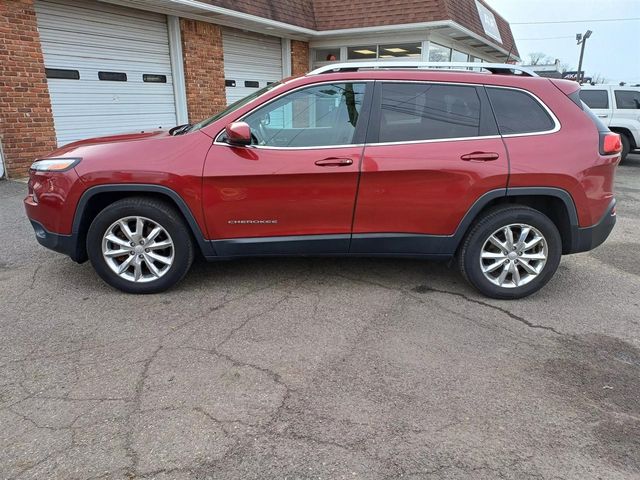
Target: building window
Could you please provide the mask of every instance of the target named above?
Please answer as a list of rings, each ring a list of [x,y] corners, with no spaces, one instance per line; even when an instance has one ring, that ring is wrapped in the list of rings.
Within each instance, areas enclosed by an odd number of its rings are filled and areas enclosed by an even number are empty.
[[[429,54],[428,58],[430,62],[449,62],[451,58],[451,49],[440,45],[435,43],[430,43],[429,48]]]
[[[341,58],[340,52],[340,48],[339,47],[333,48],[315,49],[315,62],[322,62],[339,61]]]
[[[143,82],[154,83],[167,83],[167,77],[166,75],[154,74],[143,74]]]
[[[98,76],[99,80],[104,81],[114,81],[127,82],[127,74],[122,72],[107,72],[99,71]]]
[[[375,60],[377,57],[377,45],[370,45],[368,46],[362,46],[348,47],[347,52],[347,58],[350,60],[365,60],[363,59]]]
[[[451,61],[454,62],[467,62],[469,58],[468,54],[460,51],[454,50],[452,52]]]
[[[421,43],[417,43],[395,44],[379,45],[378,50],[379,54],[379,58],[383,59],[387,58],[408,57],[416,58],[421,56]]]
[[[78,70],[63,69],[45,68],[46,78],[51,79],[59,79],[78,80],[80,79],[80,75]]]

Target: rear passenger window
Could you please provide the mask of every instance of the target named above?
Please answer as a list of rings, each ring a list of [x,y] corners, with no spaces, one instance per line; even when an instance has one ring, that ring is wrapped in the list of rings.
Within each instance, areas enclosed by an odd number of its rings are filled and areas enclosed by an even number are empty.
[[[487,90],[497,121],[501,135],[521,134],[543,132],[549,131],[554,129],[555,125],[554,121],[541,104],[530,95],[522,91],[498,88],[487,88]]]
[[[608,93],[606,90],[580,90],[580,96],[581,100],[590,108],[595,109],[605,109],[609,108]]]
[[[640,109],[640,91],[626,91],[621,90],[615,91],[616,103],[618,109]]]
[[[379,143],[457,138],[478,136],[480,128],[480,101],[475,87],[451,85],[408,83],[384,83],[382,87],[380,118]]]

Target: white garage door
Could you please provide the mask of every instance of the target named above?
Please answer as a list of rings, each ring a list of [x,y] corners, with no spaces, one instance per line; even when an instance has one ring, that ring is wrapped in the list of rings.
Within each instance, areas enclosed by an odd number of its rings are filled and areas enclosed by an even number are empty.
[[[91,1],[41,0],[36,2],[37,21],[40,33],[58,143],[62,145],[80,139],[113,134],[171,127],[176,125],[176,111],[171,70],[167,21],[165,16]]]
[[[283,78],[282,49],[281,39],[277,37],[249,33],[232,30],[223,30],[224,63],[227,103],[232,103],[250,94],[272,82],[278,81]]]

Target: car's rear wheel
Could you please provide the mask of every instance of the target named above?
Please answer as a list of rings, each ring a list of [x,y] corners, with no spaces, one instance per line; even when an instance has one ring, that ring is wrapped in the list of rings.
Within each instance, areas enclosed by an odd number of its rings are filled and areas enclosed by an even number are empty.
[[[113,203],[100,212],[92,222],[87,235],[87,250],[89,258],[95,270],[105,282],[116,288],[129,293],[155,293],[166,290],[180,281],[188,271],[193,261],[194,253],[193,245],[188,229],[179,213],[170,205],[164,202],[147,198],[127,198]]]
[[[482,293],[492,298],[505,299],[513,299],[525,297],[539,290],[551,279],[559,264],[562,251],[561,237],[555,225],[547,216],[532,208],[516,206],[499,207],[480,218],[465,238],[459,254],[459,264],[461,271],[467,280]]]

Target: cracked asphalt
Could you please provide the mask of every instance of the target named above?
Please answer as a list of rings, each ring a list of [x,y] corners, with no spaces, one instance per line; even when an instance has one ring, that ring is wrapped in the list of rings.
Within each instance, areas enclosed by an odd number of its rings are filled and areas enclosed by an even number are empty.
[[[65,479],[317,479],[640,479],[640,155],[635,155],[617,170],[618,224],[608,242],[593,252],[564,257],[557,275],[543,291],[527,299],[513,302],[487,300],[468,287],[455,270],[441,264],[397,259],[261,259],[197,265],[177,289],[155,296],[124,295],[101,283],[88,264],[78,265],[37,245],[20,203],[27,187],[21,183],[0,181],[0,478]]]

